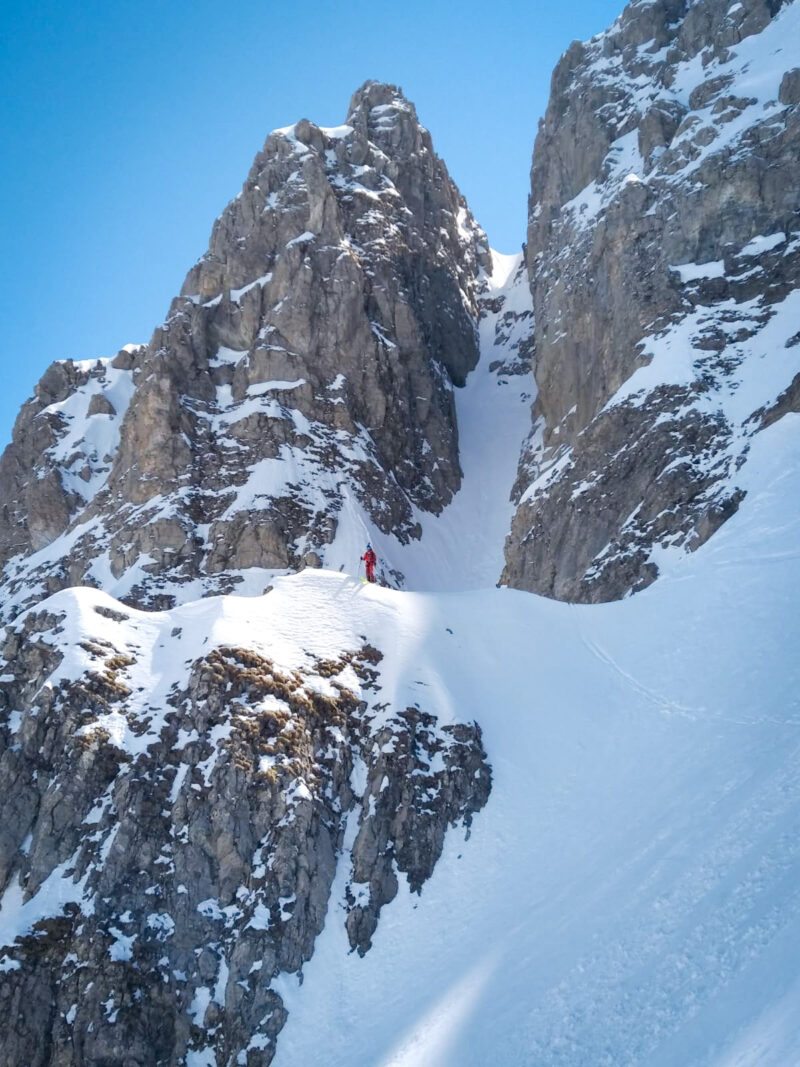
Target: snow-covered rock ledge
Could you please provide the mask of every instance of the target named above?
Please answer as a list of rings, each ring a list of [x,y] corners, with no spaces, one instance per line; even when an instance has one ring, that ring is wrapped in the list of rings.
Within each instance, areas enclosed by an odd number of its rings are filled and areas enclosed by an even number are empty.
[[[252,600],[212,599],[160,614],[134,611],[96,590],[81,588],[58,593],[5,630],[0,705],[0,788],[7,799],[0,839],[0,1004],[17,1020],[4,1039],[4,1063],[73,1062],[77,1041],[80,1061],[268,1064],[287,1014],[273,981],[280,973],[300,973],[324,924],[337,865],[346,864],[346,886],[335,921],[345,923],[350,946],[362,954],[369,949],[381,907],[394,897],[403,873],[415,892],[433,872],[449,824],[468,823],[489,797],[490,775],[478,726],[440,721],[429,704],[395,707],[382,689],[380,650],[316,622],[314,650],[304,649],[305,625],[285,621],[288,595],[275,592]],[[370,596],[357,580],[318,573],[300,596],[309,608],[309,593]]]

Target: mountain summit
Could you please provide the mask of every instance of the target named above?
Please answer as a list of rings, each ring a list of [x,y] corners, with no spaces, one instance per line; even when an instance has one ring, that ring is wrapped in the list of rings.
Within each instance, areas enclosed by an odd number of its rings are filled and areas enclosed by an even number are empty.
[[[420,535],[419,513],[439,513],[461,485],[453,391],[477,363],[479,302],[491,264],[487,243],[410,104],[396,87],[369,81],[352,98],[345,126],[325,129],[305,120],[270,134],[242,189],[214,224],[209,250],[199,259],[148,346],[128,347],[111,360],[53,364],[22,412],[0,467],[0,488],[6,502],[0,521],[0,561],[5,565],[6,613],[68,584],[96,584],[137,605],[161,606],[199,594],[236,588],[245,576],[263,590],[268,569],[343,563],[342,538],[369,525],[404,542]]]

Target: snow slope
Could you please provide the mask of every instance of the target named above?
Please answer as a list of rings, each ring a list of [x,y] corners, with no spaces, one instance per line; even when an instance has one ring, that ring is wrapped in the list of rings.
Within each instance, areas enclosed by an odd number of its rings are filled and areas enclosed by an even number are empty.
[[[494,361],[513,358],[520,342],[532,331],[533,315],[528,278],[521,253],[509,257],[492,251],[494,272],[487,282],[487,299],[503,301],[499,312],[488,311],[479,324],[481,358],[462,389],[456,391],[460,460],[463,474],[462,488],[440,516],[418,513],[423,537],[392,553],[406,577],[405,589],[449,591],[483,588],[496,585],[504,566],[503,544],[509,531],[514,509],[510,496],[521,446],[530,424],[530,408],[537,392],[532,373],[505,375],[502,367],[491,371]]]
[[[800,1046],[800,667],[796,605],[800,591],[800,416],[788,415],[755,438],[746,473],[749,492],[739,512],[696,554],[670,559],[663,579],[631,600],[595,606],[573,606],[506,589],[422,594],[365,586],[345,574],[311,570],[278,579],[266,597],[207,599],[162,613],[127,612],[142,650],[142,677],[157,694],[186,668],[179,664],[216,646],[247,644],[286,668],[300,668],[368,639],[383,651],[380,699],[397,708],[416,703],[447,721],[478,719],[493,768],[493,791],[468,840],[450,830],[442,858],[418,898],[405,889],[383,910],[372,949],[362,958],[348,951],[341,897],[350,873],[347,853],[340,860],[326,925],[300,984],[294,976],[278,980],[290,1017],[278,1042],[277,1067],[323,1062],[328,1067],[624,1067],[790,1067]],[[60,871],[24,909],[12,886],[2,905],[0,924],[4,941],[82,890],[64,883]],[[66,637],[99,625],[93,602],[113,603],[104,593],[84,590],[58,593],[47,605],[73,611]],[[180,651],[169,652],[175,629],[180,628]]]
[[[394,699],[432,698],[480,721],[494,772],[493,792],[467,843],[451,834],[433,877],[417,900],[406,893],[384,911],[372,951],[363,959],[349,953],[334,897],[326,927],[301,985],[290,979],[282,987],[290,1012],[275,1062],[280,1067],[316,1061],[324,1048],[326,1067],[478,1067],[499,1065],[784,1067],[797,1063],[800,1046],[800,720],[797,600],[800,589],[800,416],[789,416],[757,438],[748,468],[749,494],[739,513],[698,553],[680,559],[660,582],[630,600],[599,606],[571,606],[507,590],[433,596],[369,589],[355,599],[330,588],[341,604],[340,631],[366,626],[394,634]],[[307,592],[342,579],[300,575],[297,613]]]

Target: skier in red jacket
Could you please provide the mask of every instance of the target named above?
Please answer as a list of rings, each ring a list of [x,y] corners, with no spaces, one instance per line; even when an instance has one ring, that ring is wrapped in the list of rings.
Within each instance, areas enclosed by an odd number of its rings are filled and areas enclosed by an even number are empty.
[[[377,562],[377,557],[371,545],[372,544],[368,544],[365,552],[361,559],[365,564],[367,582],[374,583],[375,579],[374,569]]]

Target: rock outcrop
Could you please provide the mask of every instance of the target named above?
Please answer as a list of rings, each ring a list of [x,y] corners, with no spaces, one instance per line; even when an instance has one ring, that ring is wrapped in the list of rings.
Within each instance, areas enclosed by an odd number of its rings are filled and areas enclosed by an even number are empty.
[[[260,592],[268,571],[307,564],[341,566],[348,529],[363,530],[365,522],[405,542],[419,535],[418,512],[440,512],[461,484],[453,391],[477,362],[480,279],[490,268],[488,246],[410,104],[396,88],[370,81],[354,95],[344,126],[325,130],[306,120],[269,135],[240,193],[214,225],[209,249],[194,268],[148,346],[126,348],[110,361],[53,364],[18,419],[13,442],[0,463],[0,550],[7,617],[39,597],[80,582],[111,589],[132,604],[162,607],[191,596],[239,588],[246,575]]]
[[[615,600],[652,582],[664,553],[695,549],[736,510],[742,495],[736,479],[752,436],[764,426],[764,412],[798,408],[791,384],[800,370],[798,327],[800,272],[800,191],[796,178],[800,138],[796,63],[800,41],[800,5],[772,0],[635,0],[608,31],[565,52],[554,74],[550,104],[534,146],[527,251],[535,314],[535,370],[539,391],[532,432],[523,453],[515,492],[519,505],[506,551],[506,583],[570,601]]]
[[[131,612],[103,593],[86,589],[59,593],[6,628],[0,655],[0,784],[5,800],[0,839],[0,1007],[5,1018],[0,1064],[36,1066],[83,1063],[225,1063],[256,1067],[270,1063],[287,1013],[274,981],[281,975],[300,973],[325,922],[345,922],[352,949],[367,952],[382,907],[395,896],[402,875],[416,893],[433,871],[449,826],[468,823],[489,797],[490,773],[477,724],[439,723],[434,709],[390,706],[381,690],[381,651],[367,644],[289,668],[246,641],[251,625],[240,626],[243,643],[225,645],[208,639],[225,607],[213,600],[174,614]],[[328,911],[337,865],[346,865],[345,895]]]

